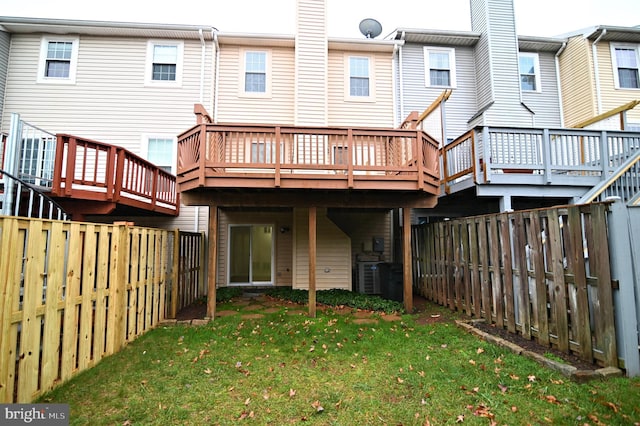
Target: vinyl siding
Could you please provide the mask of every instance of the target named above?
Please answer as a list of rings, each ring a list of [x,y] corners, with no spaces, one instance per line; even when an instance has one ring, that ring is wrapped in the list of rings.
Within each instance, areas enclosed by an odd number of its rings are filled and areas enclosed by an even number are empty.
[[[570,127],[597,115],[596,95],[590,46],[588,41],[581,36],[577,36],[568,40],[567,46],[559,58],[559,62],[562,96],[565,126]]]
[[[596,45],[598,58],[600,88],[602,108],[601,114],[634,100],[640,99],[640,89],[623,89],[615,88],[614,73],[615,72],[612,60],[610,43],[603,43],[601,42]],[[640,123],[640,108],[637,107],[627,112],[627,120],[636,123]]]
[[[221,286],[228,286],[227,268],[229,252],[228,239],[230,224],[272,224],[274,228],[275,248],[275,279],[278,286],[292,286],[293,256],[292,252],[293,246],[293,216],[291,210],[283,211],[237,211],[220,209],[218,217],[218,258],[217,262],[218,268],[216,285]],[[282,227],[288,227],[290,231],[282,233],[278,230]]]
[[[355,264],[358,254],[372,254],[364,250],[364,247],[371,246],[373,237],[382,237],[384,240],[384,251],[381,258],[386,261],[390,261],[392,257],[391,211],[369,211],[331,210],[329,214],[330,219],[344,231],[351,238],[351,258],[352,264]]]
[[[316,290],[322,290],[336,288],[352,290],[351,240],[348,236],[326,216],[326,209],[319,208],[317,212],[317,255]],[[309,268],[308,209],[294,209],[294,271],[293,288],[307,289],[309,281]]]
[[[193,104],[200,102],[201,46],[199,41],[184,41],[182,87],[145,87],[145,75],[147,38],[128,38],[83,36],[79,38],[79,46],[76,84],[36,84],[41,41],[41,35],[31,34],[14,34],[12,38],[11,55],[7,76],[5,103],[2,120],[3,128],[9,128],[10,113],[18,112],[22,119],[52,133],[67,133],[123,147],[138,155],[144,151],[142,145],[145,135],[175,136],[194,125]],[[195,226],[196,208],[182,206],[179,218],[157,218],[160,222],[191,231]],[[208,44],[206,51],[205,64],[204,98],[205,106],[212,98],[212,43]],[[207,226],[199,222],[199,230],[206,230]]]
[[[11,38],[11,36],[8,32],[0,31],[0,113],[4,113],[4,105],[5,89],[8,67]],[[0,131],[8,132],[8,130],[3,127],[0,127]],[[2,157],[2,153],[0,149],[0,166],[2,163],[1,159]],[[0,121],[0,125],[2,124]]]
[[[267,97],[257,97],[240,96],[243,88],[242,54],[248,49],[244,46],[220,45],[217,117],[218,122],[245,123],[284,124],[290,125],[294,124],[295,79],[294,54],[294,48],[266,48],[258,47],[250,50],[260,51],[267,50],[271,56],[271,79],[271,95]]]
[[[445,106],[448,138],[455,138],[468,130],[468,121],[478,109],[476,103],[476,80],[473,48],[467,48],[455,47],[456,86]],[[405,115],[402,120],[412,111],[422,112],[443,92],[444,88],[426,87],[425,76],[424,51],[423,45],[411,43],[402,47],[403,99]]]
[[[329,55],[328,92],[329,105],[328,116],[328,126],[358,126],[370,128],[393,127],[393,75],[392,52],[363,54],[363,52],[349,52],[337,50],[330,50]],[[375,100],[372,101],[345,99],[348,89],[347,84],[348,56],[368,56],[372,62],[372,76],[374,80],[371,86]]]
[[[328,47],[326,29],[326,1],[297,1],[298,12],[295,61],[296,71],[295,125],[302,125],[327,126],[327,79]]]
[[[491,100],[495,103],[484,113],[484,118],[480,124],[490,125],[529,126],[533,125],[533,117],[521,104],[517,43],[513,5],[511,1],[485,0],[472,0],[472,30],[484,32],[477,46],[476,59],[479,78],[478,85],[478,108],[484,108]],[[490,91],[492,96],[488,96]]]
[[[555,55],[550,53],[540,52],[538,55],[540,70],[540,83],[541,87],[539,92],[526,91],[522,91],[523,101],[535,114],[534,118],[536,127],[561,127],[560,97],[558,91],[558,80],[556,74]]]

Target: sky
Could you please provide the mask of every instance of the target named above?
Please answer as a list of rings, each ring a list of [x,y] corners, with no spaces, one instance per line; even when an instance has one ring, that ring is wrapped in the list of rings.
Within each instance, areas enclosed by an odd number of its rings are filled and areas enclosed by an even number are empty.
[[[156,0],[110,0],[106,1],[76,0],[0,0],[0,16],[157,23],[186,24],[213,26],[224,32],[283,34],[294,34],[295,0],[180,0],[176,2],[160,2]],[[328,36],[362,38],[358,28],[359,22],[367,17],[378,20],[383,28],[381,38],[399,28],[413,28],[443,30],[470,30],[469,0],[448,0],[444,1],[426,0],[327,0],[328,20]],[[640,25],[640,0],[514,0],[517,33],[521,35],[540,36],[554,36],[597,25],[630,26]]]

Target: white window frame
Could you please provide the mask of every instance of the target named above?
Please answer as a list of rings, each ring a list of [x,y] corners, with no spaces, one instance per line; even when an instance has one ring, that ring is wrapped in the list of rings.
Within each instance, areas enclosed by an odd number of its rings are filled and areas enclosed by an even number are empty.
[[[376,98],[375,87],[376,89],[375,76],[375,57],[367,55],[357,54],[344,54],[344,99],[348,102],[375,102]],[[369,96],[352,96],[351,93],[351,58],[367,58],[368,63]]]
[[[540,75],[540,70],[539,57],[538,53],[530,52],[519,52],[518,60],[518,64],[520,83],[520,87],[521,91],[526,92],[542,92],[541,82]],[[520,57],[529,57],[533,59],[534,68],[535,86],[535,90],[525,89],[522,86],[521,76],[523,74],[520,68]]]
[[[432,46],[423,46],[424,56],[425,82],[425,87],[450,88],[456,88],[456,70],[455,49],[451,48]],[[432,84],[430,73],[431,69],[430,62],[430,52],[439,53],[447,53],[449,57],[449,85],[442,85]]]
[[[79,41],[79,37],[59,36],[43,36],[41,40],[41,44],[37,79],[37,83],[66,84],[76,84],[76,76],[78,59]],[[45,76],[47,60],[48,46],[50,42],[72,42],[72,49],[70,61],[69,76],[67,77],[49,77]]]
[[[271,49],[240,49],[240,61],[238,85],[238,96],[248,98],[272,98],[272,53]],[[247,53],[265,53],[265,92],[251,92],[245,91],[246,60],[246,59]]]
[[[617,60],[616,49],[627,49],[634,50],[636,55],[636,64],[638,67],[638,72],[640,76],[640,44],[622,43],[611,43],[610,46],[612,64],[612,68],[614,81],[614,86],[616,89],[629,90],[640,90],[640,88],[634,88],[622,87],[620,86],[618,69]]]
[[[143,134],[141,144],[140,156],[150,162],[148,155],[149,155],[149,144],[151,139],[168,139],[172,140],[172,144],[173,148],[172,150],[171,165],[171,173],[176,176],[177,170],[177,137],[172,134]]]
[[[172,40],[148,40],[147,47],[145,69],[145,86],[166,87],[182,87],[184,55],[184,42]],[[173,46],[177,47],[176,78],[175,80],[153,80],[153,69],[154,47],[158,45],[169,46]]]

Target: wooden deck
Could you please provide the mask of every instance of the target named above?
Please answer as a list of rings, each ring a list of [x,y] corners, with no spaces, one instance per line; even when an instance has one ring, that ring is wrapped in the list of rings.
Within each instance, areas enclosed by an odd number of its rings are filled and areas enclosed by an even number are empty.
[[[53,176],[50,195],[58,201],[74,218],[91,214],[109,214],[116,210],[136,214],[152,214],[177,215],[179,211],[179,198],[176,192],[175,177],[169,173],[123,148],[100,142],[65,134],[59,134],[56,141],[55,158],[53,165]]]
[[[331,192],[337,195],[344,192],[378,194],[401,193],[406,197],[414,197],[425,205],[432,205],[439,191],[440,175],[437,142],[420,130],[390,129],[369,129],[202,123],[178,136],[178,166],[177,181],[179,191],[185,195],[209,190],[234,192],[238,189],[250,192],[268,191],[272,193],[312,192],[316,191]]]
[[[442,186],[443,194],[453,193],[474,186],[518,186],[523,188],[529,186],[583,188],[583,192],[608,178],[631,157],[640,150],[640,133],[620,131],[603,131],[576,129],[537,129],[481,127],[469,131],[441,149],[442,165]]]

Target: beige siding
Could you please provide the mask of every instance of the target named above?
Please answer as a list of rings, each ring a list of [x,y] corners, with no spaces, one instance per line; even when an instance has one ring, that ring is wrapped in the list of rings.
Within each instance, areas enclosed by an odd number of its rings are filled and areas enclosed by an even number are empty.
[[[8,131],[11,112],[20,113],[22,119],[52,133],[67,133],[124,147],[137,154],[144,152],[142,145],[148,135],[174,137],[195,124],[192,106],[200,101],[201,75],[201,45],[199,40],[184,40],[183,74],[181,87],[145,87],[145,70],[148,39],[111,37],[80,36],[76,80],[75,85],[36,83],[41,41],[41,34],[13,34],[12,39],[11,55],[7,75],[7,86],[2,127]],[[212,103],[213,45],[210,41],[206,49],[205,66],[205,79],[202,83],[205,106]],[[194,229],[197,212],[196,208],[182,206],[180,218],[165,218],[157,220],[190,231]],[[199,230],[207,230],[200,221]]]
[[[351,245],[352,261],[354,265],[359,255],[372,255],[371,248],[373,237],[382,237],[384,240],[384,251],[380,260],[388,262],[392,260],[391,256],[392,250],[391,211],[378,211],[374,210],[368,211],[338,210],[332,210],[328,216],[351,238]]]
[[[268,48],[258,47],[249,50],[246,46],[226,45],[221,45],[220,49],[217,118],[217,122],[283,124],[294,125],[294,87],[295,83],[294,48]],[[269,80],[271,84],[270,96],[257,96],[251,97],[242,95],[244,78],[242,69],[243,55],[246,50],[267,51],[270,56],[271,68],[266,71],[271,73]]]
[[[634,100],[640,99],[640,91],[637,89],[623,89],[615,88],[614,75],[614,71],[611,54],[611,48],[610,43],[597,43],[597,51],[599,71],[599,75],[601,99],[602,110],[599,112],[604,113]],[[627,119],[631,122],[640,123],[640,108],[635,108],[627,112]]]
[[[341,126],[384,127],[393,127],[393,90],[392,53],[378,53],[346,52],[332,49],[329,53],[329,72],[328,76],[329,82],[328,92],[329,96],[329,126]],[[356,101],[349,99],[345,99],[348,92],[348,58],[350,56],[367,56],[372,60],[373,76],[372,89],[375,101]]]
[[[326,1],[308,1],[298,0],[297,5],[297,15],[296,54],[295,62],[296,66],[296,96],[295,125],[301,125],[327,126],[327,45],[326,22]]]
[[[559,58],[560,74],[565,126],[570,127],[597,115],[597,107],[590,45],[581,35],[569,39],[566,48]]]
[[[317,216],[317,256],[316,289],[320,290],[336,288],[352,290],[351,245],[350,238],[339,229],[326,215],[326,209],[318,209]],[[294,209],[294,273],[293,288],[308,289],[309,278],[308,221],[308,209]]]
[[[230,224],[270,224],[274,226],[276,269],[275,274],[276,286],[292,286],[293,257],[292,253],[293,219],[291,211],[237,211],[220,209],[218,219],[218,263],[217,286],[228,286],[227,270],[228,256],[228,233]],[[280,232],[281,227],[289,228],[287,232]]]

